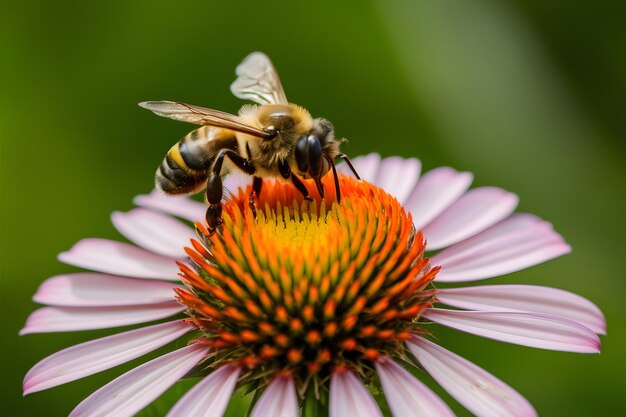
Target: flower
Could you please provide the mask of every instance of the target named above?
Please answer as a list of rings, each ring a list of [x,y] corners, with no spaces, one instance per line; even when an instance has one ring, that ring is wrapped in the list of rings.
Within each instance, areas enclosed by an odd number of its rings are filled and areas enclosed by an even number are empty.
[[[326,178],[326,199],[306,202],[291,185],[266,180],[253,216],[248,197],[250,190],[236,175],[228,178],[230,190],[242,189],[224,204],[224,228],[212,236],[200,222],[194,230],[173,216],[193,222],[204,217],[205,206],[185,198],[171,198],[155,193],[135,198],[139,208],[111,216],[116,229],[136,245],[100,239],[84,239],[58,258],[63,262],[98,272],[59,275],[42,283],[33,300],[48,305],[31,314],[21,334],[106,328],[161,320],[184,312],[189,316],[132,330],[66,348],[36,364],[24,378],[25,395],[88,376],[141,356],[180,338],[189,338],[187,346],[153,359],[113,380],[80,403],[70,415],[134,415],[186,374],[203,377],[170,411],[169,416],[222,415],[233,392],[243,386],[258,393],[251,416],[296,416],[309,399],[326,404],[331,416],[382,416],[369,388],[379,384],[394,416],[453,415],[448,406],[407,369],[422,368],[468,410],[479,416],[531,416],[537,414],[528,401],[498,378],[430,340],[440,325],[505,342],[546,349],[588,353],[600,352],[599,334],[605,334],[605,320],[599,309],[585,298],[558,289],[529,285],[492,285],[444,288],[439,285],[488,279],[529,267],[570,252],[570,248],[550,224],[530,214],[513,214],[519,198],[497,187],[481,187],[468,191],[473,176],[444,167],[433,170],[419,178],[420,164],[416,159],[386,158],[374,154],[354,159],[354,164],[366,182],[341,176],[342,202],[335,205],[332,178]]]

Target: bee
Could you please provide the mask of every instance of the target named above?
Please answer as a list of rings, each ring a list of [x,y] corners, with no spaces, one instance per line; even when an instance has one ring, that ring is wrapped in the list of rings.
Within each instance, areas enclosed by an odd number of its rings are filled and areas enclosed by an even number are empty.
[[[332,170],[338,203],[341,197],[335,163],[336,159],[344,159],[357,178],[359,177],[347,156],[340,152],[340,146],[346,139],[335,139],[333,124],[324,118],[313,118],[305,108],[288,102],[278,74],[267,55],[260,52],[253,52],[244,59],[236,69],[237,79],[231,84],[231,91],[236,97],[253,101],[256,105],[243,105],[238,115],[173,101],[149,101],[138,104],[160,116],[200,125],[198,129],[192,131],[171,147],[156,172],[155,181],[156,187],[167,194],[192,194],[205,190],[207,205],[206,219],[210,232],[214,232],[221,224],[223,188],[222,177],[235,169],[254,177],[249,203],[255,214],[254,199],[260,195],[264,178],[277,178],[292,182],[307,200],[311,199],[309,192],[301,179],[312,179],[322,199],[325,193],[320,179]]]

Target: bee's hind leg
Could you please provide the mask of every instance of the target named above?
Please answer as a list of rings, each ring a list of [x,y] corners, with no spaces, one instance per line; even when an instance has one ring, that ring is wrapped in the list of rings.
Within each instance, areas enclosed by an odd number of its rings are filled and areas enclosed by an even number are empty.
[[[263,183],[263,179],[257,176],[253,177],[252,191],[249,197],[249,206],[251,210],[255,219],[257,215],[255,197],[259,199]]]
[[[221,176],[221,172],[224,158],[227,157],[240,169],[247,174],[252,175],[256,172],[255,168],[249,161],[238,154],[234,151],[229,149],[221,149],[212,166],[207,184],[206,193],[206,198],[209,205],[206,214],[206,218],[208,229],[211,234],[215,232],[222,222],[222,208],[223,186]]]

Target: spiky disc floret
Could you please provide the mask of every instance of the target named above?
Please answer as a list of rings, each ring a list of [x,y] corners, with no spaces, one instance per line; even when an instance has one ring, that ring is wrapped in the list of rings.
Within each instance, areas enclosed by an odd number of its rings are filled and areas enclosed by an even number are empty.
[[[393,197],[371,184],[342,177],[340,181],[342,196],[341,204],[336,204],[332,184],[327,184],[325,200],[306,201],[290,184],[267,181],[257,202],[256,218],[248,206],[250,189],[240,191],[237,197],[225,204],[223,229],[211,236],[203,225],[197,224],[202,243],[196,240],[187,252],[196,265],[195,270],[181,263],[181,277],[189,289],[178,291],[179,300],[189,308],[188,312],[203,334],[197,341],[209,345],[214,353],[210,363],[235,362],[249,369],[242,381],[261,387],[277,373],[288,373],[294,376],[301,394],[313,382],[316,388],[325,387],[332,370],[344,367],[366,372],[380,355],[397,356],[404,352],[403,342],[420,329],[415,324],[422,310],[430,305],[433,294],[426,289],[439,269],[429,267],[421,233],[416,234],[410,217]]]

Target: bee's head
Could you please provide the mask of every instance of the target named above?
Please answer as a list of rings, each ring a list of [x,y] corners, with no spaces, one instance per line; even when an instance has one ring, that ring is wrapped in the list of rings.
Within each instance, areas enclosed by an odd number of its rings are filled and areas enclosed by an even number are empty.
[[[315,119],[312,130],[299,138],[295,150],[295,157],[297,165],[302,177],[314,179],[321,196],[323,196],[323,188],[321,185],[321,178],[331,169],[332,159],[326,154],[328,142],[333,142],[333,125],[327,119]]]

